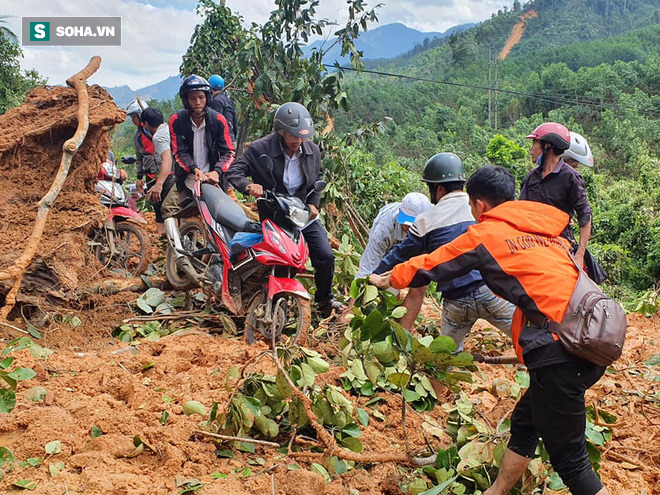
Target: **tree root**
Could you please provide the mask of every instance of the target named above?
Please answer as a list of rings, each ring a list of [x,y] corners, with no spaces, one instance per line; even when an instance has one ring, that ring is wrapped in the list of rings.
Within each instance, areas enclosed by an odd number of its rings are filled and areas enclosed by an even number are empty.
[[[101,61],[100,57],[94,56],[86,67],[66,81],[68,85],[76,90],[78,99],[78,126],[73,137],[64,143],[62,159],[56,177],[49,190],[39,202],[37,215],[32,233],[25,244],[27,247],[10,268],[0,272],[0,281],[12,279],[14,283],[5,300],[5,305],[0,310],[0,318],[5,320],[15,305],[23,276],[37,251],[45,228],[49,213],[59,194],[67,177],[73,158],[85,139],[89,126],[89,100],[87,91],[86,80],[98,70]]]

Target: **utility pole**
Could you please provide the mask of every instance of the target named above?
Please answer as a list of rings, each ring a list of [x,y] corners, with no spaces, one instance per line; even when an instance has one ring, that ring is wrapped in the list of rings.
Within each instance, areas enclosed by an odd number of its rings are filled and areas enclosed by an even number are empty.
[[[492,47],[489,47],[489,51],[488,74],[488,122],[489,126],[492,126],[491,107],[491,103],[492,93],[491,89],[492,85],[492,77],[491,73],[492,65]]]
[[[496,59],[494,63],[495,64],[494,89],[494,129],[497,130],[498,128],[498,60]]]

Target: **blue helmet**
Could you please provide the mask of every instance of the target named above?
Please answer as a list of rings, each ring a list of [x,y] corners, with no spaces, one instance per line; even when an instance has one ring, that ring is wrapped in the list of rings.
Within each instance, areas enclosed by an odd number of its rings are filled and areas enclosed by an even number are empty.
[[[213,74],[209,79],[209,83],[212,89],[217,90],[223,90],[225,86],[225,82],[223,78],[217,74]]]

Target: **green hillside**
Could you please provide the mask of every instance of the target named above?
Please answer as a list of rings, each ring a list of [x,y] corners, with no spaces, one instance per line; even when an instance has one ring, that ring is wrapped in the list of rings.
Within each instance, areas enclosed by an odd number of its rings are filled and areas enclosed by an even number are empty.
[[[598,0],[537,0],[497,14],[480,25],[446,40],[367,69],[404,76],[398,77],[364,73],[347,75],[350,109],[336,116],[336,130],[341,134],[389,117],[385,132],[369,141],[367,148],[377,166],[394,162],[414,176],[420,172],[427,158],[440,151],[454,151],[462,157],[469,171],[490,162],[509,166],[521,181],[532,166],[528,156],[529,142],[523,137],[541,122],[553,119],[586,136],[594,150],[596,168],[583,170],[594,212],[594,231],[590,246],[612,274],[612,283],[621,291],[647,289],[660,280],[660,172],[660,95],[660,4],[655,0],[612,1]],[[533,11],[539,16],[527,18],[524,34],[506,58],[497,63],[497,105],[492,91],[490,120],[488,109],[489,50],[494,60],[506,43],[520,17]],[[491,87],[495,87],[494,64]],[[492,140],[499,133],[506,139]]]

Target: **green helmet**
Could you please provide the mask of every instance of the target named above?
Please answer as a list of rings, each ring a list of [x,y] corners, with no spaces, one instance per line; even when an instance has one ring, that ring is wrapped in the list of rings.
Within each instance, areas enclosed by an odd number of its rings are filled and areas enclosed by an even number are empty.
[[[431,157],[427,162],[424,168],[421,181],[429,183],[462,182],[466,182],[465,172],[460,158],[456,154],[446,152],[444,153],[439,153]]]

